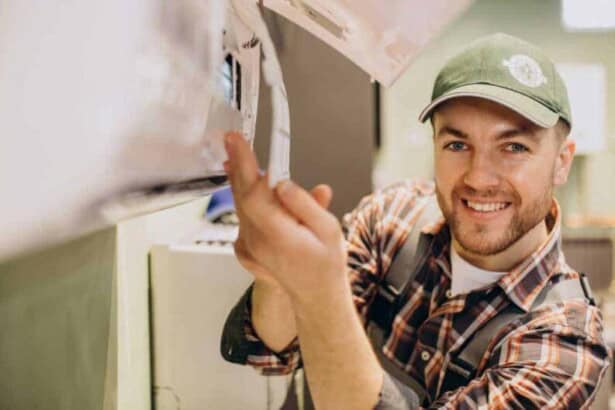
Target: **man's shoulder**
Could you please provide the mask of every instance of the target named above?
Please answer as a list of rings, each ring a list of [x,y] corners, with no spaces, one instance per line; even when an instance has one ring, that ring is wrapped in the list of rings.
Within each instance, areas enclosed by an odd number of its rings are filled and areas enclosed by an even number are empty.
[[[344,216],[342,225],[349,241],[356,240],[360,246],[365,246],[364,238],[369,238],[372,247],[375,247],[388,255],[388,259],[392,257],[403,243],[426,207],[426,200],[435,197],[435,184],[431,181],[414,178],[397,182],[384,187],[363,198],[355,209]]]
[[[581,288],[582,274],[572,269],[566,265],[567,270],[555,274],[543,290],[548,296],[543,301],[536,301],[530,311],[523,318],[524,326],[531,331],[538,330],[542,331],[549,330],[560,335],[573,335],[598,342],[602,342],[603,330],[603,319],[599,308],[594,304],[590,294],[577,290],[573,295],[556,286],[563,284],[577,284]],[[549,296],[549,289],[554,294]]]
[[[398,228],[404,228],[405,224],[396,221],[404,220],[413,214],[417,207],[424,208],[421,204],[425,203],[424,199],[435,196],[435,184],[433,181],[417,178],[412,178],[393,183],[377,190],[363,198],[352,212],[345,215],[343,220],[346,225],[359,218],[362,221],[367,221],[373,224],[387,224],[391,222]]]
[[[412,178],[393,183],[377,190],[364,198],[356,209],[378,209],[383,215],[398,214],[404,214],[414,208],[420,201],[423,198],[435,195],[435,186],[434,181],[417,178]]]

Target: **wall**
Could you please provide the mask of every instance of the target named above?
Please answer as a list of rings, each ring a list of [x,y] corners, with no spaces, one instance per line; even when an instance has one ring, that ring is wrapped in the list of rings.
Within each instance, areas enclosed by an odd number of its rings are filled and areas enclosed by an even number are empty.
[[[565,213],[575,212],[615,214],[615,190],[606,188],[611,186],[615,168],[615,31],[603,33],[566,33],[560,23],[560,0],[478,0],[462,17],[453,24],[419,56],[405,74],[389,90],[383,90],[382,107],[382,125],[383,147],[377,158],[375,180],[380,185],[398,179],[416,175],[426,177],[432,177],[432,158],[431,129],[429,125],[420,124],[417,119],[421,110],[429,101],[435,76],[446,60],[471,41],[480,36],[500,31],[521,37],[542,47],[555,62],[603,63],[607,71],[607,113],[606,124],[608,149],[601,153],[576,158],[569,182],[558,194]]]
[[[362,196],[371,191],[371,177],[375,128],[375,104],[374,88],[367,75],[349,61],[302,29],[270,12],[266,12],[266,19],[278,50],[288,96],[291,119],[291,176],[300,184],[309,188],[319,183],[329,183],[335,191],[331,211],[339,216],[353,208]],[[150,408],[150,385],[148,291],[148,252],[153,244],[172,242],[199,229],[199,217],[207,202],[200,200],[183,206],[129,220],[118,225],[117,261],[118,335],[117,353],[118,375],[117,410],[144,410]],[[268,91],[261,79],[261,93],[259,101],[255,148],[263,168],[267,162],[271,111]]]
[[[163,211],[128,220],[110,228],[57,247],[0,264],[0,404],[0,409],[151,410],[151,398],[150,337],[148,299],[148,254],[153,244],[173,242],[199,229],[207,198]],[[375,131],[375,94],[368,76],[350,62],[303,30],[268,13],[269,23],[277,39],[289,97],[292,133],[291,172],[296,181],[307,187],[323,182],[332,185],[335,193],[331,209],[338,216],[353,208],[362,196],[371,191],[372,160]],[[270,108],[265,86],[263,87],[256,147],[265,164],[268,149]]]
[[[48,409],[77,410],[107,410],[114,400],[113,378],[113,361],[114,341],[112,336],[113,288],[115,261],[116,229],[109,228],[68,243],[1,263],[0,270],[0,409],[12,410]]]
[[[148,255],[152,244],[173,242],[199,229],[208,197],[179,206],[125,221],[115,226],[58,246],[0,263],[0,400],[0,409],[21,410],[39,409],[44,410],[151,410],[148,289],[149,278]]]
[[[372,174],[376,115],[374,85],[370,83],[369,76],[342,55],[301,28],[270,11],[265,11],[265,17],[278,53],[289,101],[291,137],[291,151],[290,155],[291,177],[302,186],[310,188],[320,183],[328,183],[333,189],[334,194],[330,210],[339,217],[355,207],[360,198],[372,190],[371,172]],[[256,133],[255,150],[262,165],[266,163],[268,156],[271,111],[268,87],[261,81]]]
[[[127,220],[117,225],[117,380],[117,410],[151,410],[150,328],[149,317],[149,253],[153,244],[172,243],[192,234],[201,227],[203,214],[209,197],[158,212]]]

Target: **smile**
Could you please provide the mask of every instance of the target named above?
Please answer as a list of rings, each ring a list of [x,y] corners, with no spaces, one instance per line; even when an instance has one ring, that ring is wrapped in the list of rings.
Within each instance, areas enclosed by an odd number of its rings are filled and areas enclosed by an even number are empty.
[[[496,212],[504,209],[511,205],[509,202],[476,202],[464,199],[462,199],[463,204],[468,208],[474,211],[483,213],[487,213]]]

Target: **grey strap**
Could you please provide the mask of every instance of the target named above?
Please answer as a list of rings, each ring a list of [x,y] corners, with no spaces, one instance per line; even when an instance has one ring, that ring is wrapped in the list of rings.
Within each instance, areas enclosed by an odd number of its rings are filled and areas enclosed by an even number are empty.
[[[407,238],[392,261],[385,278],[386,287],[390,290],[393,289],[398,295],[402,291],[411,280],[413,280],[422,258],[416,256],[421,232],[424,226],[436,219],[441,212],[433,195],[425,198],[425,203],[417,220]]]
[[[415,392],[419,402],[423,401],[427,394],[423,386],[384,355],[382,348],[386,341],[385,332],[372,322],[368,325],[367,334],[374,348],[374,350],[383,369],[387,374],[404,385],[410,387]]]
[[[462,350],[457,358],[461,360],[465,367],[462,367],[454,363],[450,366],[453,370],[467,378],[471,378],[478,366],[490,342],[500,329],[524,315],[525,312],[512,303],[474,334],[469,342]]]
[[[384,374],[383,385],[380,394],[379,400],[374,410],[410,410],[419,409],[421,402],[416,394],[416,392],[398,380],[386,373]]]
[[[441,213],[433,196],[423,198],[423,205],[416,221],[412,227],[405,240],[397,252],[377,291],[375,298],[370,305],[368,315],[368,322],[373,322],[387,333],[391,329],[394,318],[400,308],[399,303],[403,303],[403,296],[408,289],[408,285],[413,281],[428,254],[427,249],[431,243],[428,236],[421,236],[421,231],[426,224],[433,221]]]
[[[568,299],[581,298],[587,299],[590,303],[595,305],[590,287],[585,274],[580,273],[581,277],[578,279],[570,279],[561,281],[552,286],[547,286],[547,289],[540,293],[535,300],[531,310],[534,310],[543,305],[557,303]]]
[[[419,210],[420,214],[403,244],[395,256],[380,287],[377,295],[370,308],[370,318],[367,328],[367,333],[382,366],[386,373],[403,384],[412,388],[417,394],[419,401],[423,400],[426,394],[425,390],[420,384],[387,358],[382,351],[384,345],[394,317],[397,312],[399,297],[414,278],[425,258],[423,256],[427,253],[417,250],[421,245],[426,246],[425,241],[420,242],[421,232],[424,226],[436,219],[441,214],[434,196],[425,197],[423,208]]]
[[[510,305],[492,319],[483,327],[477,331],[462,351],[457,357],[465,364],[469,365],[470,369],[464,369],[453,363],[454,370],[469,377],[477,368],[490,342],[497,333],[503,328],[525,314],[523,310],[511,303]],[[559,303],[565,300],[577,298],[586,299],[593,303],[591,293],[585,277],[582,273],[581,278],[569,279],[563,280],[551,286],[547,284],[535,300],[530,310],[535,310],[542,306],[549,304]],[[504,337],[500,343],[505,339]]]

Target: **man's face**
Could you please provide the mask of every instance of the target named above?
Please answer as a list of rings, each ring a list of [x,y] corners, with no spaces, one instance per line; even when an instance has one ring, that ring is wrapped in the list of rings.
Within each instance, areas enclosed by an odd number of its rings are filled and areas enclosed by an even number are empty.
[[[464,250],[479,255],[492,255],[505,250],[544,219],[550,209],[554,186],[565,182],[570,166],[554,128],[548,129],[540,128],[518,114],[501,105],[484,99],[461,97],[452,99],[439,107],[433,116],[436,191],[439,204],[456,240]],[[570,161],[574,150],[574,145],[570,154]]]

